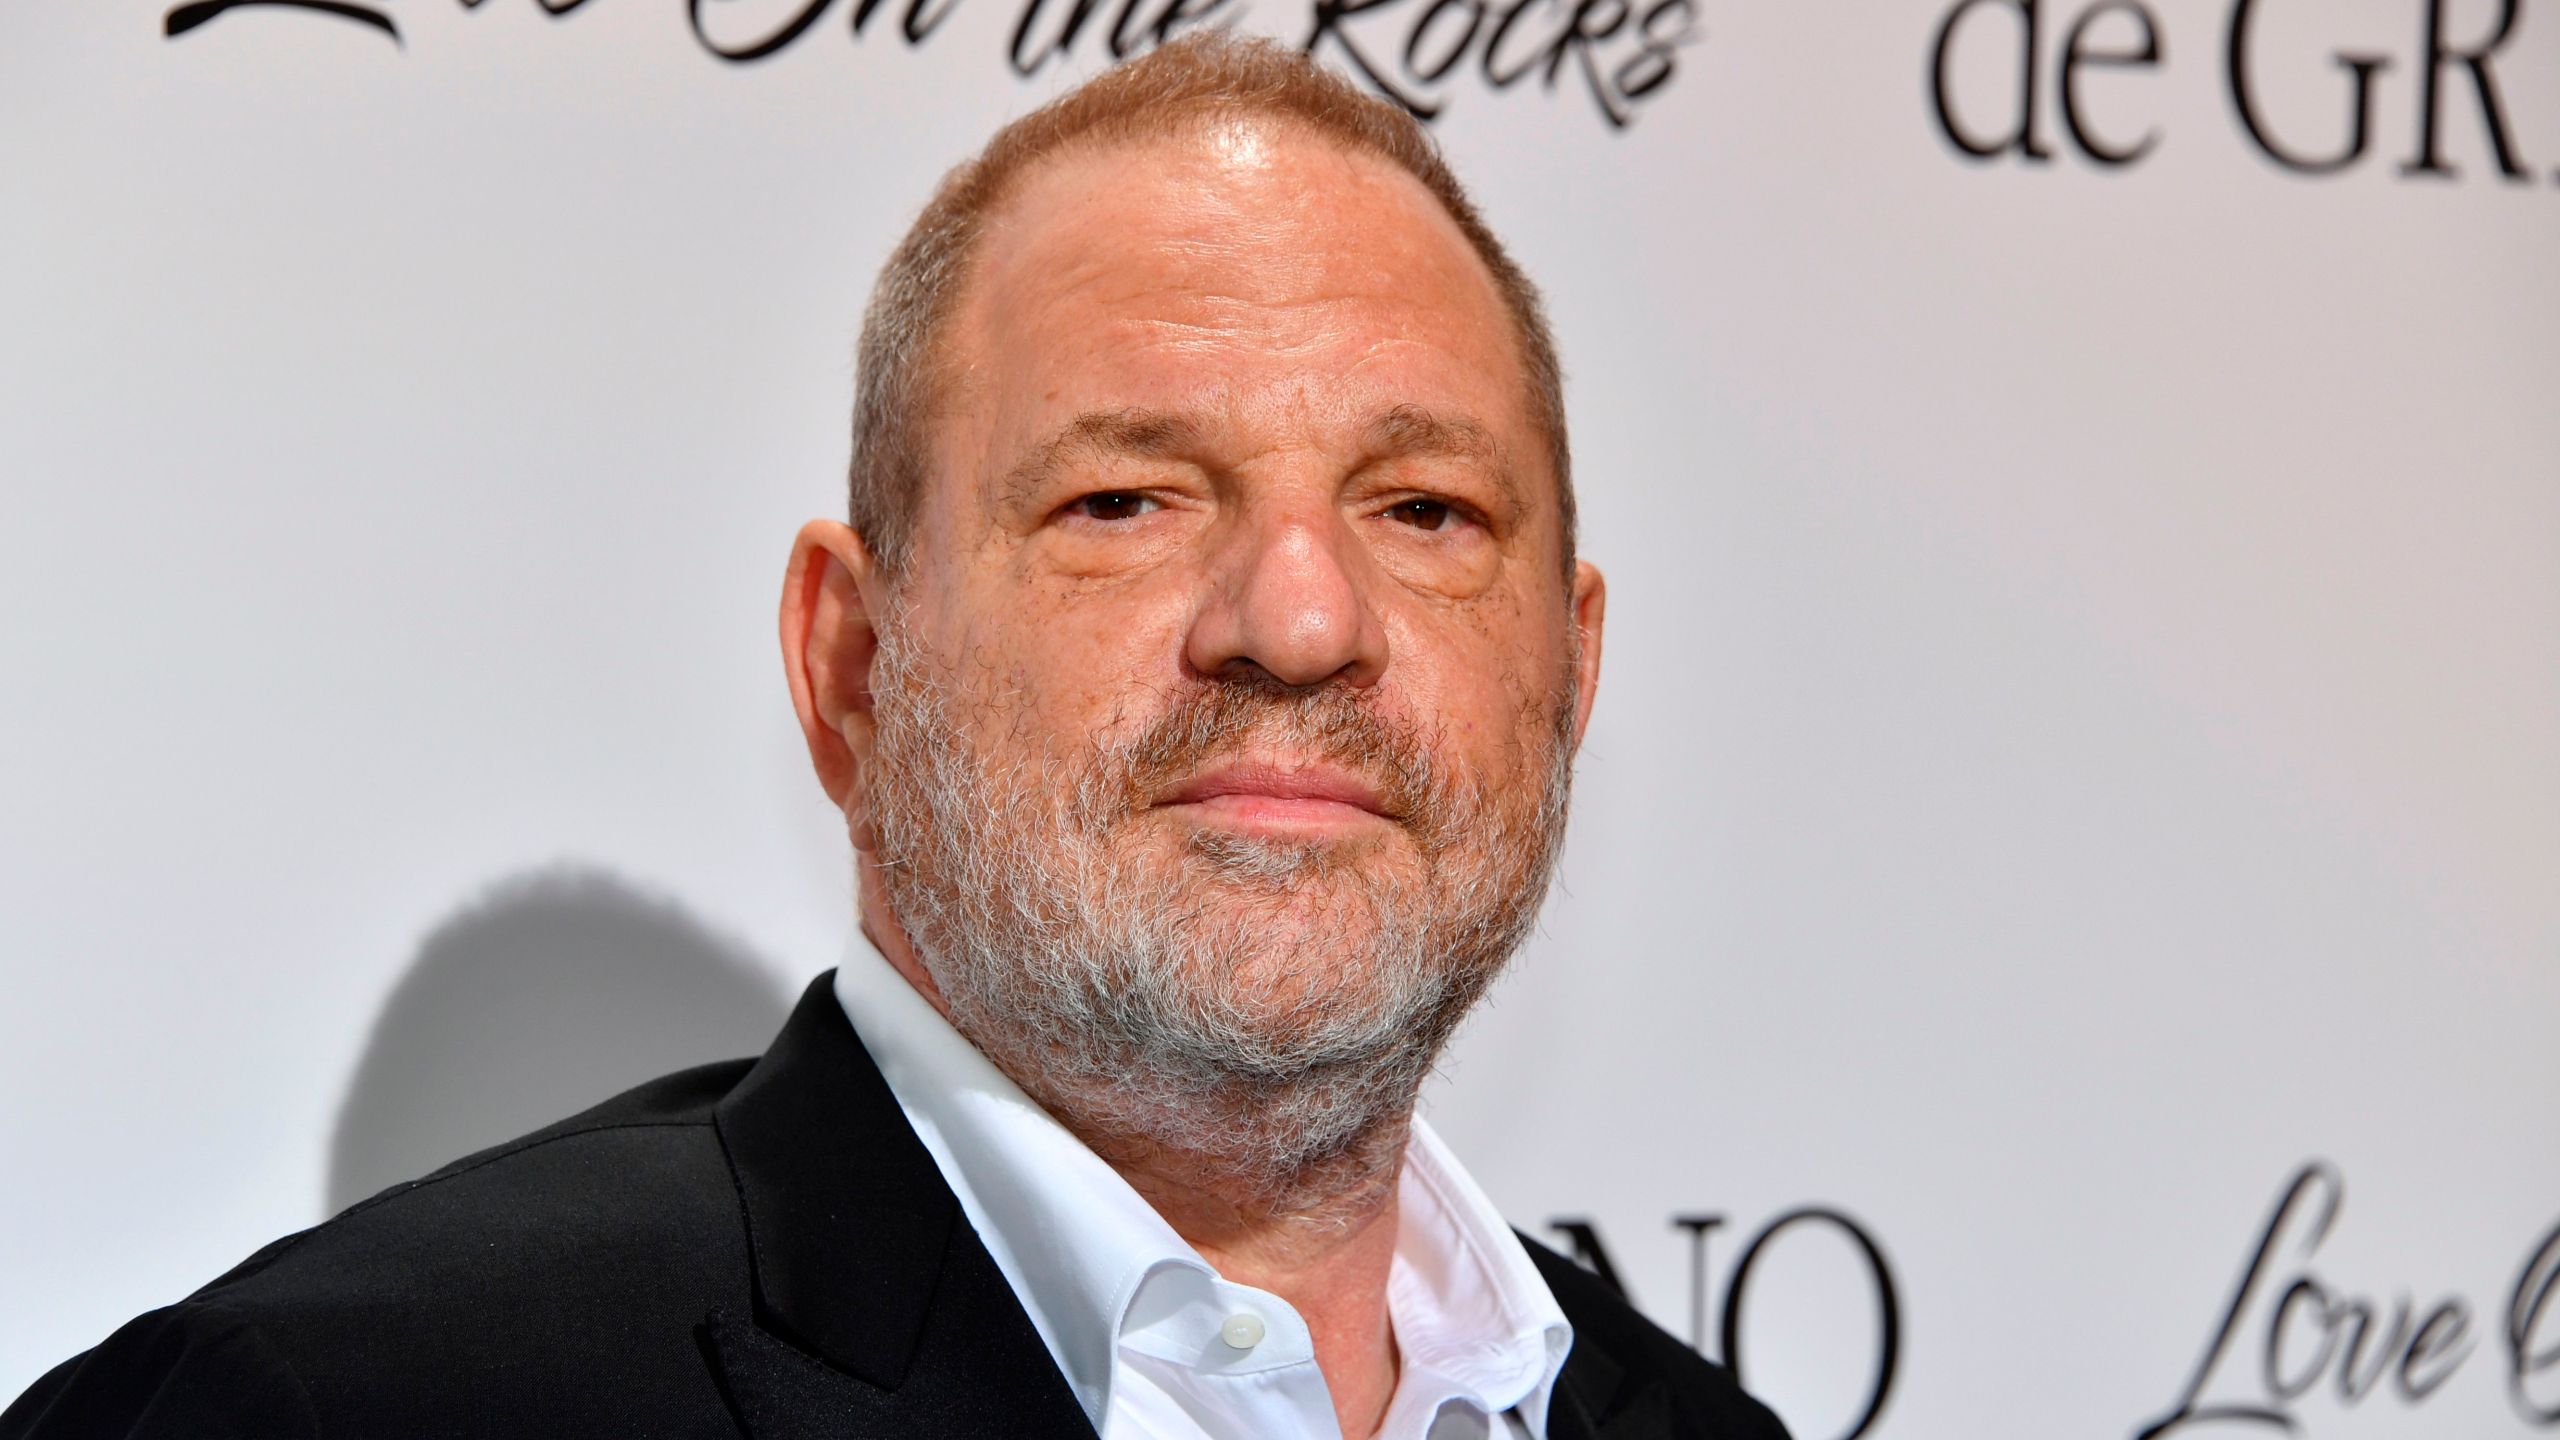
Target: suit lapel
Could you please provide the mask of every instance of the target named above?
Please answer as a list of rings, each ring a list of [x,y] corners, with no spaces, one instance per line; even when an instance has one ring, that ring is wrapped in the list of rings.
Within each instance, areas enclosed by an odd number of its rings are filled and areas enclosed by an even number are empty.
[[[1658,1433],[1641,1427],[1642,1408],[1625,1405],[1625,1370],[1599,1347],[1595,1338],[1578,1326],[1565,1364],[1559,1373],[1551,1395],[1547,1425],[1547,1440],[1616,1440],[1620,1437]]]
[[[811,984],[771,1049],[718,1107],[715,1121],[744,1205],[753,1274],[752,1312],[719,1309],[697,1333],[742,1429],[753,1439],[1012,1436],[1092,1438],[1093,1427],[837,1004],[831,972]]]
[[[1546,1440],[1654,1440],[1696,1432],[1681,1422],[1672,1388],[1639,1359],[1635,1371],[1610,1350],[1606,1339],[1615,1327],[1595,1302],[1601,1282],[1589,1272],[1523,1233],[1514,1231],[1573,1326],[1573,1341],[1550,1398]]]

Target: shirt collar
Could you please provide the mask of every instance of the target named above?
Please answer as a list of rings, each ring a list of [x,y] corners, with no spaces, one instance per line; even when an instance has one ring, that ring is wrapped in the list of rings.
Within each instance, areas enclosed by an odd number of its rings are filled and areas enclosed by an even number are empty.
[[[1144,1286],[1153,1305],[1171,1283],[1181,1293],[1218,1280],[1215,1273],[1127,1182],[1001,1072],[857,933],[834,982],[839,1003],[1098,1430],[1103,1428],[1120,1347],[1148,1318],[1131,1312]],[[1571,1329],[1550,1291],[1499,1214],[1421,1117],[1415,1116],[1400,1178],[1398,1238],[1388,1297],[1405,1369],[1391,1421],[1410,1399],[1435,1408],[1446,1396],[1472,1395],[1496,1413],[1516,1407],[1534,1435],[1543,1436],[1550,1397],[1571,1342]]]
[[[1572,1329],[1546,1283],[1498,1211],[1422,1117],[1414,1117],[1399,1184],[1399,1236],[1389,1284],[1391,1309],[1404,1368],[1395,1410],[1403,1409],[1408,1398],[1437,1407],[1432,1391],[1474,1397],[1494,1415],[1516,1407],[1534,1436],[1543,1437],[1553,1388],[1571,1347]]]

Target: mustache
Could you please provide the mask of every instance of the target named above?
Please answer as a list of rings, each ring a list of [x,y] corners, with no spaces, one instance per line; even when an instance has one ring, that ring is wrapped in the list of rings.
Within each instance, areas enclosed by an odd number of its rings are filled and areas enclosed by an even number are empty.
[[[1376,790],[1387,808],[1426,840],[1441,831],[1457,805],[1434,753],[1434,736],[1413,723],[1382,712],[1368,693],[1339,684],[1296,687],[1259,673],[1197,682],[1176,693],[1162,711],[1124,741],[1099,747],[1097,766],[1102,814],[1087,813],[1090,820],[1116,820],[1149,808],[1158,796],[1195,776],[1212,762],[1251,750],[1270,750],[1348,771]]]

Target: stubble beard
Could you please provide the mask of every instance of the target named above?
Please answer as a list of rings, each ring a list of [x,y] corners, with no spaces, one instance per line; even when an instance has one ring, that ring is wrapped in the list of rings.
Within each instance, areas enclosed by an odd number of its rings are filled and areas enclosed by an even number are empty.
[[[1263,676],[1190,682],[1125,739],[1091,741],[1066,754],[1012,726],[971,724],[1000,712],[1002,688],[982,673],[974,691],[892,615],[872,668],[876,745],[863,779],[886,896],[959,1031],[1105,1159],[1208,1176],[1227,1202],[1277,1216],[1337,1211],[1392,1177],[1417,1093],[1450,1037],[1531,930],[1562,844],[1569,791],[1574,691],[1571,664],[1519,731],[1513,774],[1494,781],[1448,773],[1429,736],[1380,712],[1371,695],[1343,684],[1291,688]],[[1290,839],[1197,826],[1170,842],[1150,809],[1158,797],[1211,762],[1250,751],[1339,765],[1378,788],[1398,828],[1355,839]]]

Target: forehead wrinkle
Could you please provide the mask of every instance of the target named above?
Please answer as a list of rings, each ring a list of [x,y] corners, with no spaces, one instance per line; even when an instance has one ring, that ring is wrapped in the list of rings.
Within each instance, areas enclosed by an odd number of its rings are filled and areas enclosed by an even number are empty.
[[[1228,319],[1194,320],[1161,317],[1120,322],[1123,329],[1132,332],[1139,346],[1184,354],[1217,354],[1239,363],[1323,356],[1338,349],[1343,341],[1339,331],[1308,326],[1294,327],[1295,333],[1283,335],[1264,330],[1249,337],[1240,337],[1237,325]]]
[[[1123,312],[1111,323],[1133,331],[1168,330],[1197,333],[1233,345],[1260,350],[1302,348],[1331,341],[1353,324],[1386,322],[1398,336],[1429,331],[1444,309],[1414,300],[1386,276],[1272,277],[1271,272],[1287,264],[1243,253],[1223,257],[1215,273],[1151,273],[1113,277],[1077,275],[1056,283],[1050,295],[1063,301],[1069,288],[1082,291],[1106,309]],[[1259,271],[1268,283],[1260,290],[1238,284],[1237,270]]]

